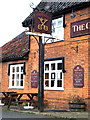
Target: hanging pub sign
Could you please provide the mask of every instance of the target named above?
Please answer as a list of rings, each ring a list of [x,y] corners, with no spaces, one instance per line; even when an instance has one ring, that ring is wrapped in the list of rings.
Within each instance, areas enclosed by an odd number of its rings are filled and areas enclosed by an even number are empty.
[[[78,21],[71,23],[71,37],[75,37],[83,35],[87,35],[90,34],[90,18],[86,19],[83,20],[79,21]]]
[[[73,83],[74,87],[83,87],[84,85],[84,69],[79,65],[77,65],[73,70]]]
[[[41,12],[35,11],[35,19],[34,17],[35,21],[34,27],[36,33],[37,32],[49,34],[51,33],[51,16],[48,12],[48,14]]]
[[[38,84],[38,72],[36,70],[32,70],[34,71],[31,73],[31,88],[37,88]]]

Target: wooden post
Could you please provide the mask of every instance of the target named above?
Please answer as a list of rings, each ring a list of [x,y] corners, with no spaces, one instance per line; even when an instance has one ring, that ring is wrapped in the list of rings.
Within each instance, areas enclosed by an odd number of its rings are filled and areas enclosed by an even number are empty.
[[[41,112],[45,111],[44,110],[44,46],[42,42],[42,38],[43,37],[39,36],[39,80],[38,93],[38,110]]]

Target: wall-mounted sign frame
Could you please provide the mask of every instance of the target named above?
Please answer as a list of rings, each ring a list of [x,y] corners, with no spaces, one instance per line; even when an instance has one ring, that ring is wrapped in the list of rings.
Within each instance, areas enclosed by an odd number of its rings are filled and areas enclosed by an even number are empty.
[[[35,32],[43,33],[50,34],[51,34],[51,14],[50,13],[38,12],[40,11],[35,11],[35,14],[34,23],[35,21],[34,26]]]
[[[83,87],[84,85],[84,69],[79,65],[77,65],[73,70],[73,86],[76,87]]]
[[[89,35],[90,33],[90,18],[86,19],[83,20],[79,21],[78,21],[71,23],[70,33],[71,37],[76,37],[84,35]]]

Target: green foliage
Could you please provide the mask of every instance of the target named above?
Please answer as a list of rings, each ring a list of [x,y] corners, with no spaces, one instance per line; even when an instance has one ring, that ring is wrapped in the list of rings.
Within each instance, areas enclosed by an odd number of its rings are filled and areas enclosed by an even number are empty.
[[[10,108],[5,108],[7,109],[3,109],[6,111],[10,111]]]
[[[84,99],[82,97],[78,96],[77,96],[73,95],[75,96],[71,96],[69,100],[70,103],[83,103],[84,101]]]

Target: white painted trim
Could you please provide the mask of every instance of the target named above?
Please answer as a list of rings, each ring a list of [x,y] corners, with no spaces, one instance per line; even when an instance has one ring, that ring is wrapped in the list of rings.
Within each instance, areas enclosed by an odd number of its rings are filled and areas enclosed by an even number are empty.
[[[57,63],[62,63],[62,60],[56,60],[52,61],[45,61],[44,64],[44,90],[64,90],[64,85],[63,74],[62,70],[57,70]],[[58,71],[60,73],[62,73],[62,79],[59,78],[58,80],[62,80],[62,87],[57,87],[57,75]],[[52,73],[55,72],[56,74],[56,76],[54,80],[55,80],[55,86],[54,87],[50,87],[51,85],[51,73]],[[55,63],[55,70],[51,70],[51,64],[54,63]],[[49,87],[46,87],[45,84],[45,80],[48,80],[49,82]],[[46,71],[45,68],[45,64],[49,64],[49,70]],[[45,73],[49,73],[49,79],[45,79]],[[52,80],[53,80],[53,79],[52,78]]]
[[[9,89],[24,89],[24,75],[22,70],[21,72],[21,67],[24,67],[24,64],[13,64],[15,65],[10,65],[10,70],[9,83]],[[19,86],[16,85],[16,75],[19,74]],[[15,74],[14,86],[12,86],[12,75]],[[23,75],[23,86],[20,86],[21,76],[22,73]],[[15,70],[14,74],[12,71],[12,70],[14,66]],[[16,71],[16,68],[19,67],[19,72]]]
[[[48,88],[44,87],[44,90],[53,90],[64,91],[64,88]]]
[[[24,89],[24,87],[8,87],[8,89]]]

